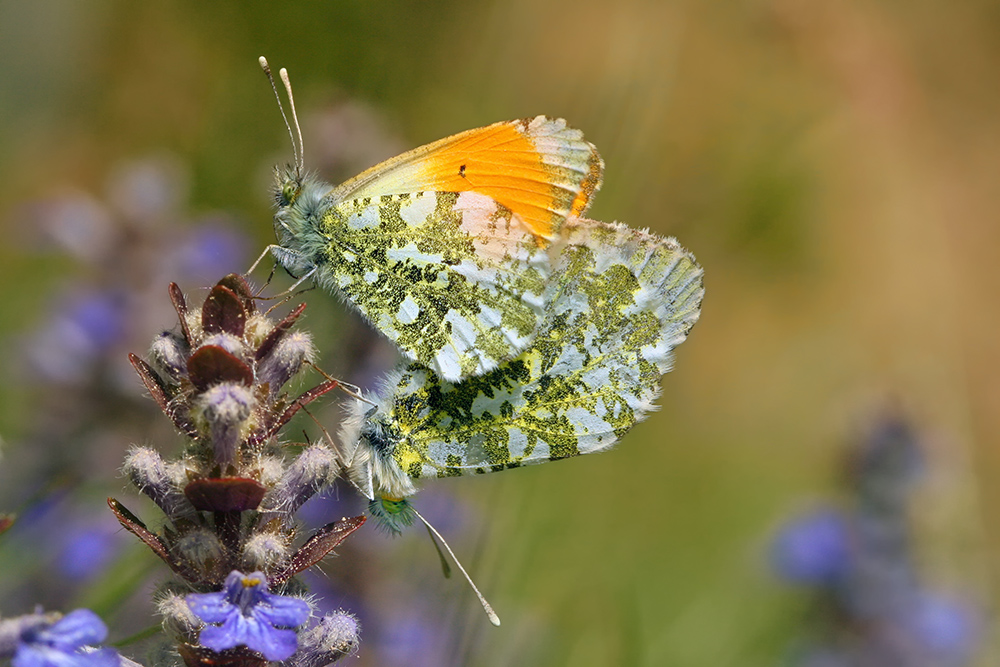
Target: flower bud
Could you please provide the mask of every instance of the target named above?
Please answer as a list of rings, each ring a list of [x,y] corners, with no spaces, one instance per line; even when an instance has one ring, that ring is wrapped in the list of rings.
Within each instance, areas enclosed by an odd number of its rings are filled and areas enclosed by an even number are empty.
[[[298,372],[305,360],[312,358],[314,352],[309,334],[301,331],[294,331],[287,334],[260,362],[257,369],[257,381],[262,384],[269,384],[272,396],[290,379]]]
[[[249,315],[246,323],[244,335],[252,347],[256,348],[271,331],[274,327],[273,323],[266,315],[256,312]]]
[[[239,383],[225,382],[210,387],[197,398],[198,404],[194,415],[196,423],[204,433],[206,429],[211,437],[216,460],[223,468],[238,463],[239,445],[247,436],[251,427],[250,420],[255,402],[251,389]]]
[[[261,532],[251,536],[244,545],[243,560],[245,570],[265,570],[276,564],[285,560],[290,554],[289,540],[287,535],[274,532]]]
[[[270,488],[278,484],[285,473],[286,465],[284,460],[281,456],[260,455],[254,463],[254,467],[256,471],[255,477],[265,486]]]
[[[210,572],[221,562],[225,554],[224,546],[216,534],[204,528],[198,528],[189,531],[178,537],[174,545],[174,552],[196,570],[204,575]]]
[[[165,380],[172,384],[177,384],[186,374],[187,357],[189,353],[189,349],[183,338],[172,332],[164,332],[154,339],[149,352],[149,362],[153,369]]]
[[[167,591],[157,602],[157,610],[162,617],[164,630],[170,635],[178,637],[193,635],[203,624],[201,620],[196,617],[187,604],[184,597],[172,591]]]
[[[243,357],[245,352],[245,348],[242,339],[228,333],[220,332],[205,337],[201,342],[202,346],[208,345],[220,347],[238,358]]]
[[[185,516],[191,517],[195,514],[194,509],[180,491],[172,478],[171,472],[158,453],[153,449],[145,447],[133,447],[127,454],[122,472],[128,477],[132,484],[156,503],[169,518],[174,521]]]
[[[352,653],[360,643],[360,625],[356,617],[344,611],[339,611],[323,617],[315,626],[300,634],[298,639],[299,645],[298,650],[291,662],[296,667],[324,667]]]
[[[265,522],[282,515],[288,518],[316,493],[334,481],[338,470],[337,455],[324,444],[315,444],[303,450],[287,469],[282,477],[268,494],[263,503],[264,511],[260,521]]]

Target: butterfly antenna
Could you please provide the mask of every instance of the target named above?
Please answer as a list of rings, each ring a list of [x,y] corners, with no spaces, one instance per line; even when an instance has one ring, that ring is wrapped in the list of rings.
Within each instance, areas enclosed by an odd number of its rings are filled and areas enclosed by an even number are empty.
[[[479,590],[454,553],[444,538],[414,507],[412,510],[417,517],[422,521],[432,535],[438,539],[447,551],[478,597],[493,626],[500,626],[500,620],[491,606]]]
[[[332,377],[311,361],[306,360],[304,363],[309,365],[325,379],[329,381],[338,383],[338,389],[350,397],[376,408],[379,406],[376,403],[364,397],[361,393],[361,388],[354,384],[342,381]]]
[[[274,93],[277,103],[290,138],[293,150],[293,158],[296,164],[296,169],[297,175],[301,175],[301,166],[302,162],[300,145],[296,144],[296,140],[281,100],[269,65],[265,57],[261,56],[259,59],[259,63],[267,77]],[[286,82],[286,90],[288,90],[290,97],[290,87]],[[290,99],[290,103],[294,112],[294,106]],[[283,78],[284,83],[287,78],[287,74]],[[299,126],[296,119],[296,127]],[[301,131],[299,134],[301,142]],[[284,72],[283,68],[280,72]]]
[[[288,73],[284,67],[279,70],[279,75],[285,87],[294,124],[298,137],[298,156],[297,173],[301,176],[304,169],[304,144],[300,125],[298,119],[291,85]]]

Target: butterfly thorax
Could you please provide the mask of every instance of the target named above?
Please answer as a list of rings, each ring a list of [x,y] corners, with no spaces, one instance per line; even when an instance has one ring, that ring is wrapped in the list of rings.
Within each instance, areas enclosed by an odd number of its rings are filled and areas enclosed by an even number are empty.
[[[276,170],[274,193],[276,208],[274,219],[274,228],[279,247],[273,249],[274,256],[293,276],[301,276],[307,274],[326,261],[326,251],[328,240],[321,230],[322,213],[330,206],[324,201],[331,186],[310,175],[303,176],[288,166],[284,171]]]

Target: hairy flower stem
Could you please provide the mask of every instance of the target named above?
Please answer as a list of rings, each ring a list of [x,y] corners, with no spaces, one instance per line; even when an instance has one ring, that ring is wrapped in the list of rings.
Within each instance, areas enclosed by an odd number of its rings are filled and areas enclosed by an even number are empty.
[[[200,309],[189,308],[178,286],[171,285],[168,293],[179,317],[179,330],[158,336],[147,361],[133,354],[130,359],[150,395],[189,442],[179,458],[167,462],[151,448],[132,448],[124,468],[129,480],[168,516],[162,531],[152,530],[114,498],[108,503],[120,523],[167,563],[182,581],[165,584],[158,607],[187,667],[263,667],[267,661],[285,661],[297,653],[299,632],[309,632],[314,612],[296,575],[324,558],[365,521],[364,516],[340,519],[304,536],[294,514],[305,501],[331,484],[340,469],[336,453],[322,444],[290,449],[276,439],[279,431],[301,408],[339,385],[330,378],[299,395],[288,395],[283,386],[314,356],[309,335],[293,328],[305,307],[303,303],[277,323],[258,309],[253,290],[240,275],[228,275],[213,286]],[[349,653],[357,643],[357,624],[346,614],[322,621],[329,625],[340,619],[347,628],[328,651],[329,631],[322,635],[320,644],[302,644],[303,649],[327,664]]]
[[[238,511],[216,511],[214,514],[214,521],[218,535],[227,552],[234,558],[240,553],[241,533],[240,529],[242,512]]]

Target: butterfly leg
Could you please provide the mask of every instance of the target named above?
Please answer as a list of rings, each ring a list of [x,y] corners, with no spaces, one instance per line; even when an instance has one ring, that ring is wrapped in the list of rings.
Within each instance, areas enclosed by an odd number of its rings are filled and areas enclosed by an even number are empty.
[[[267,255],[272,254],[272,249],[281,247],[274,244],[269,244],[264,250],[261,254],[255,261],[244,275],[249,276],[256,269],[259,264]]]

